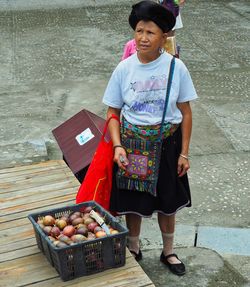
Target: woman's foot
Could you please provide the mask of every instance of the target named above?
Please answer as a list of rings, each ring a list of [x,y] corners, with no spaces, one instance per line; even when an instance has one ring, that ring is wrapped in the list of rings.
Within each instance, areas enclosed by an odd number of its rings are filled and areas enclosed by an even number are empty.
[[[183,262],[179,260],[178,256],[175,254],[170,254],[166,256],[165,256],[163,252],[162,253],[160,257],[160,261],[167,266],[172,273],[179,276],[184,275],[186,271],[185,270],[185,266]]]
[[[127,240],[127,246],[129,250],[137,262],[138,261],[142,259],[142,254],[140,248],[139,240],[139,236],[128,236],[127,238],[128,242]]]
[[[142,253],[140,249],[139,248],[139,252],[137,254],[135,251],[131,250],[129,250],[131,254],[132,254],[136,261],[140,261],[142,258]]]

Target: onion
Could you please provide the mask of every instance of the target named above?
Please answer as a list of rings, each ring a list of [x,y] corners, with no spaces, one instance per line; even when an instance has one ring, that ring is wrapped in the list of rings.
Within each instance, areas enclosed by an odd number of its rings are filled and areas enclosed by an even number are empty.
[[[57,219],[55,223],[57,227],[59,227],[62,231],[66,225],[67,227],[67,221],[63,219]]]
[[[60,248],[68,246],[66,243],[62,242],[59,241],[56,245],[56,247]]]
[[[80,217],[75,218],[72,222],[73,227],[74,226],[84,222],[84,219]]]
[[[103,230],[99,225],[94,228],[94,233],[99,232],[97,231],[102,231]]]
[[[96,238],[105,237],[107,235],[105,231],[99,231],[95,233]]]
[[[87,227],[89,231],[94,232],[94,230],[98,225],[98,223],[96,222],[92,222],[88,224]]]
[[[92,240],[96,238],[95,234],[91,232],[88,232],[87,240]]]
[[[59,227],[55,226],[53,228],[52,226],[51,233],[50,231],[51,236],[56,237],[60,235],[60,231]]]
[[[89,235],[88,234],[88,228],[85,226],[81,226],[83,227],[79,227],[76,231],[76,234],[81,234],[85,236]]]
[[[89,217],[84,220],[84,224],[86,224],[87,226],[91,223],[96,221],[92,218],[90,217]]]
[[[69,219],[71,223],[77,218],[78,218],[80,217],[76,214],[71,214],[73,215],[70,215]]]
[[[46,235],[50,235],[50,234],[52,227],[53,226],[46,226],[43,228],[43,232],[44,231]]]
[[[90,218],[90,213],[84,213],[82,217],[84,220],[88,218]]]
[[[70,221],[69,216],[65,216],[65,215],[61,217],[60,220],[62,220],[66,221],[67,225]]]
[[[69,225],[65,227],[64,226],[63,233],[63,234],[69,237],[71,237],[74,233],[75,235],[75,230],[74,226],[70,225]]]
[[[59,241],[63,242],[67,244],[68,244],[72,243],[72,240],[67,236],[63,234],[62,234],[58,236]]]
[[[43,220],[43,224],[46,226],[51,226],[55,224],[55,218],[50,215],[46,215]]]
[[[78,230],[80,227],[86,227],[87,229],[87,225],[83,224],[85,223],[81,223],[75,226]]]
[[[71,239],[73,242],[78,243],[84,241],[88,240],[87,239],[84,235],[78,234],[76,234],[72,236]]]

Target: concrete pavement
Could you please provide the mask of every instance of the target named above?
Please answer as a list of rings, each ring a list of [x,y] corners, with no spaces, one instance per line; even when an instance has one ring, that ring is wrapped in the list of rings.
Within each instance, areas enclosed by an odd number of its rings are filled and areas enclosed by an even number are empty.
[[[191,159],[190,182],[193,198],[193,207],[178,212],[176,243],[178,253],[187,265],[188,274],[180,279],[159,267],[158,258],[160,254],[161,240],[157,231],[157,221],[155,217],[144,220],[142,235],[142,246],[144,258],[141,264],[157,286],[249,286],[249,241],[250,215],[249,207],[250,197],[250,173],[249,168],[250,134],[250,108],[249,58],[250,53],[249,32],[250,28],[249,19],[250,6],[247,0],[236,1],[214,0],[189,0],[182,11],[184,28],[177,32],[177,40],[181,47],[181,58],[189,68],[200,99],[193,104],[194,127],[191,148]],[[50,131],[83,108],[104,117],[106,107],[101,104],[103,92],[112,71],[121,58],[124,43],[132,37],[132,32],[128,25],[127,20],[131,5],[137,1],[93,0],[18,1],[0,0],[0,76],[0,153],[0,168],[56,158],[61,158],[61,153]]]

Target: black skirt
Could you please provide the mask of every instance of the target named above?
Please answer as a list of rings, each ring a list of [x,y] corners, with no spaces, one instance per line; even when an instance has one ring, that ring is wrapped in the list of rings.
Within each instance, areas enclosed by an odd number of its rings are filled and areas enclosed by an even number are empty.
[[[177,166],[179,155],[181,151],[181,145],[182,141],[181,134],[181,128],[179,127],[172,136],[167,137],[163,142],[162,148],[162,152],[159,171],[159,176],[157,186],[157,195],[156,197],[144,192],[118,189],[116,185],[116,173],[119,167],[114,163],[113,178],[113,183],[110,202],[110,211],[116,212],[121,215],[128,213],[134,213],[144,217],[150,217],[155,212],[160,212],[169,215],[175,214],[179,210],[184,207],[191,207],[191,196],[187,174],[181,177],[178,177],[177,170]]]

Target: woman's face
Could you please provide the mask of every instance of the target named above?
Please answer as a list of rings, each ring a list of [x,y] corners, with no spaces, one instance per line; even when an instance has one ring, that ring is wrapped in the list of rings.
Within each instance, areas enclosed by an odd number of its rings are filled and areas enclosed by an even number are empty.
[[[135,38],[136,46],[139,51],[139,56],[143,58],[147,58],[153,60],[154,60],[159,57],[159,49],[163,47],[166,39],[166,33],[162,33],[164,32],[152,21],[144,21],[142,20],[137,23],[135,30]]]

